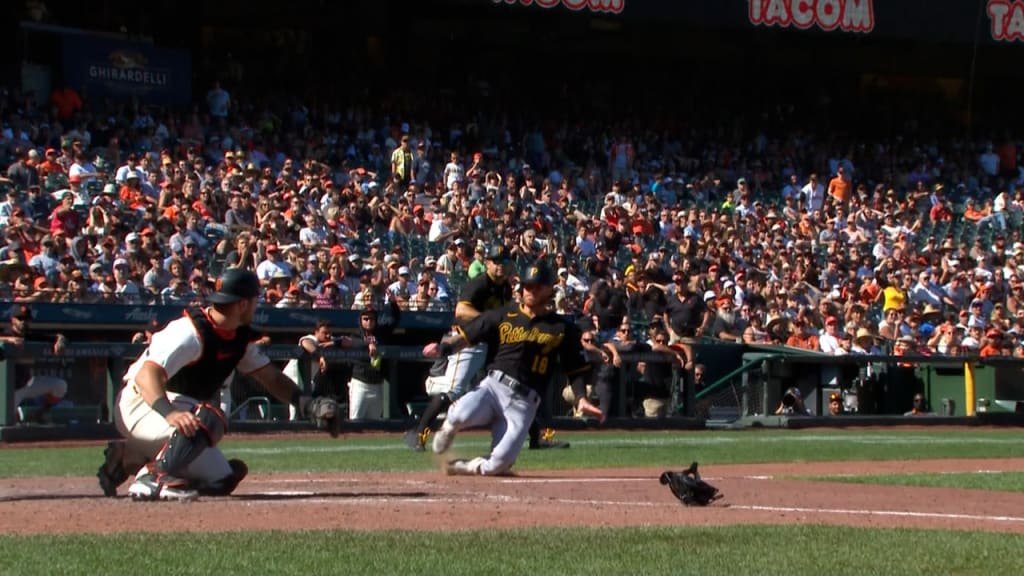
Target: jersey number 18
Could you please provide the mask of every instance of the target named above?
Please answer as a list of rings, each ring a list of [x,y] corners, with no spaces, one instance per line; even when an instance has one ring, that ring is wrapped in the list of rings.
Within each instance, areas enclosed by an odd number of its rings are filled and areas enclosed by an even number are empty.
[[[532,366],[532,372],[542,375],[546,373],[548,366],[548,360],[547,356],[536,356],[533,361]]]

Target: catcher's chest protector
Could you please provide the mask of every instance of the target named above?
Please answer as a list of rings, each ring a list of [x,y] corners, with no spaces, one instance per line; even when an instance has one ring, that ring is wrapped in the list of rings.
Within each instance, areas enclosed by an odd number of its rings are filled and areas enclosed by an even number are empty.
[[[220,335],[201,309],[189,308],[185,313],[193,322],[201,339],[202,351],[200,358],[195,362],[183,368],[167,381],[167,390],[203,401],[212,399],[219,391],[224,382],[245,355],[248,345],[253,339],[252,329],[247,326],[239,327],[230,340]]]

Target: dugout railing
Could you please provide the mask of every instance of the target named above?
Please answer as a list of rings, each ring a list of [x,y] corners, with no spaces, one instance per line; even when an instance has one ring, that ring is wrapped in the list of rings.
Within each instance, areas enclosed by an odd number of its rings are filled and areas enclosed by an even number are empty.
[[[37,410],[30,402],[20,408],[13,405],[14,389],[31,373],[59,376],[69,382],[67,397],[51,411],[55,423],[110,423],[115,400],[127,367],[145,348],[140,344],[112,343],[69,343],[61,355],[55,355],[50,345],[29,342],[21,346],[1,346],[3,359],[0,366],[0,426],[12,426]],[[423,357],[420,346],[381,346],[380,352],[388,385],[383,387],[383,420],[352,422],[348,426],[354,429],[403,427],[418,414],[427,400],[424,383],[432,361]],[[234,374],[225,382],[222,404],[234,420],[284,423],[288,418],[288,407],[272,399],[256,383]],[[656,354],[625,354],[615,382],[615,400],[609,415],[612,421],[634,420],[653,421],[639,413],[647,383],[635,370],[638,363],[671,363],[667,357]],[[329,348],[322,351],[328,365],[326,376],[314,382],[298,382],[306,390],[333,396],[346,406],[350,360],[366,356],[366,350]],[[666,388],[666,419],[684,419],[693,406],[693,388],[687,384],[690,373],[674,365],[669,381],[661,383]],[[569,426],[587,426],[588,422],[573,418],[571,407],[562,400],[563,378],[555,368],[544,405],[543,418]],[[298,345],[266,345],[263,352],[281,368],[303,353]]]
[[[729,422],[772,415],[788,388],[798,387],[812,416],[825,416],[830,392],[842,394],[850,415],[901,415],[910,408],[912,396],[921,391],[936,416],[972,416],[977,413],[1024,413],[1024,359],[929,356],[830,356],[783,347],[704,343],[695,346],[697,361],[704,364],[707,384],[697,387],[692,372],[673,364],[665,418],[647,418],[642,411],[645,390],[651,388],[637,368],[640,362],[669,362],[659,354],[624,354],[616,378],[610,420],[611,425],[642,427],[702,427],[704,423]],[[144,350],[142,345],[111,343],[71,343],[59,357],[48,344],[26,343],[22,347],[3,345],[0,372],[0,426],[11,426],[32,410],[32,406],[14,407],[13,397],[20,366],[41,374],[58,375],[70,383],[66,399],[54,409],[54,422],[110,423],[114,400],[127,366]],[[430,366],[418,346],[385,346],[380,349],[389,386],[384,387],[384,420],[347,423],[350,429],[399,429],[408,424],[425,402],[424,382]],[[236,419],[286,423],[287,409],[245,378],[233,378],[227,390],[228,411]],[[335,379],[321,383],[321,391],[347,402],[346,363],[367,353],[357,349],[327,349],[323,352]],[[560,427],[586,426],[593,423],[573,417],[572,407],[562,399],[563,378],[555,372],[544,407],[544,417]],[[263,351],[281,367],[302,351],[295,345],[268,345]]]
[[[813,424],[833,425],[826,420],[835,416],[854,419],[866,417],[882,423],[878,418],[901,416],[912,410],[915,393],[924,396],[926,410],[931,418],[969,417],[1008,414],[1024,417],[1024,359],[1008,357],[894,355],[890,354],[833,356],[781,346],[746,346],[738,367],[695,392],[695,416],[708,422],[763,421],[764,417],[783,416],[810,417]],[[783,402],[788,391],[795,388],[799,393],[807,414],[790,414]],[[842,412],[836,416],[829,413],[829,401],[834,393],[842,400]]]

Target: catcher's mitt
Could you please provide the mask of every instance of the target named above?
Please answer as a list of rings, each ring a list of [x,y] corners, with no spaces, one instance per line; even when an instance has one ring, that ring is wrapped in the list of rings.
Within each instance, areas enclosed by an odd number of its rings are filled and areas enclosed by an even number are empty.
[[[697,469],[698,465],[695,461],[688,469],[681,472],[675,472],[667,471],[661,474],[659,482],[663,485],[668,485],[673,494],[686,506],[705,506],[718,499],[723,497],[719,490],[701,479]]]
[[[314,425],[319,430],[327,430],[332,437],[338,437],[340,433],[340,416],[337,401],[330,397],[322,396],[315,398],[310,398],[303,408],[303,413]]]

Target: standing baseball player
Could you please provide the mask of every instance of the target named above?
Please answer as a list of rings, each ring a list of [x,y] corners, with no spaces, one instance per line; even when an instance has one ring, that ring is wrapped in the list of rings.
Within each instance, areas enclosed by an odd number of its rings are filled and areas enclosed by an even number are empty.
[[[467,393],[473,384],[477,373],[484,367],[488,354],[488,346],[486,342],[466,347],[448,356],[444,374],[439,376],[428,376],[426,388],[431,400],[416,426],[405,433],[405,444],[414,451],[423,451],[431,426],[438,415],[458,399]],[[511,254],[504,245],[492,246],[486,256],[486,272],[468,281],[462,289],[455,311],[454,326],[465,326],[486,311],[500,308],[512,301],[512,289],[508,277],[511,270]]]
[[[566,377],[570,379],[579,410],[604,422],[604,414],[586,399],[586,381],[589,377],[590,367],[582,353],[579,328],[553,312],[549,306],[553,297],[554,275],[545,261],[537,261],[521,278],[523,291],[521,305],[510,304],[482,314],[465,326],[456,326],[457,334],[448,335],[439,343],[431,343],[423,348],[423,355],[431,358],[450,354],[484,341],[495,350],[487,375],[476,388],[453,404],[443,425],[434,437],[432,450],[440,455],[449,449],[458,430],[471,427],[491,427],[493,449],[487,457],[453,460],[447,463],[448,474],[501,475],[510,471],[521,451],[549,380],[548,370],[558,361]]]
[[[33,363],[23,364],[19,363],[14,366],[15,377],[14,406],[18,407],[23,402],[34,399],[39,402],[39,409],[35,416],[36,421],[42,423],[48,422],[50,409],[62,400],[67,393],[68,385],[64,379],[54,375],[38,374]],[[62,334],[44,334],[31,329],[32,311],[26,306],[20,305],[12,311],[9,325],[3,327],[0,338],[6,345],[20,347],[24,342],[45,341],[52,344],[53,355],[62,355],[66,345],[66,337]]]
[[[401,312],[397,300],[391,298],[388,304],[390,312],[390,321],[386,324],[379,323],[379,315],[377,309],[369,308],[360,311],[360,325],[353,345],[357,347],[366,346],[367,356],[351,358],[352,375],[349,381],[349,420],[364,419],[379,420],[383,418],[383,388],[387,385],[382,368],[383,362],[379,347],[390,342],[399,323]]]
[[[332,418],[337,407],[333,400],[305,398],[295,383],[272,364],[254,343],[257,337],[250,325],[256,308],[260,287],[258,277],[251,271],[231,268],[218,280],[216,292],[207,297],[212,307],[186,309],[184,315],[152,335],[151,341],[140,356],[127,370],[123,387],[118,396],[115,423],[119,431],[127,440],[111,442],[105,452],[105,461],[97,473],[101,487],[107,496],[115,496],[117,487],[128,477],[129,466],[142,463],[128,492],[134,500],[193,500],[199,495],[229,495],[247,474],[247,466],[240,460],[228,460],[216,446],[227,430],[227,418],[215,404],[221,385],[233,370],[251,377],[283,403],[299,405],[304,414],[316,413]]]

